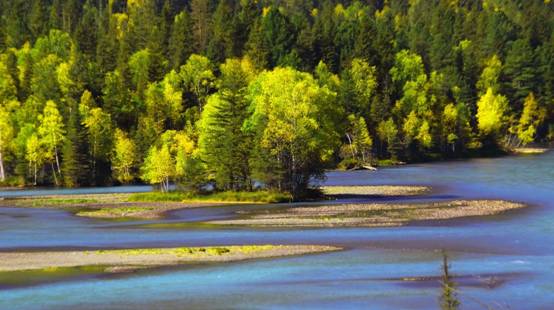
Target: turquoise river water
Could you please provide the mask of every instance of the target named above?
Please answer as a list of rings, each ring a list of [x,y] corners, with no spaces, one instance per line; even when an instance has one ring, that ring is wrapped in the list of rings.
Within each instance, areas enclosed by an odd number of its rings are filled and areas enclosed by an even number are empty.
[[[395,228],[271,229],[233,228],[210,229],[193,225],[178,229],[147,228],[140,224],[202,221],[232,217],[237,210],[254,206],[238,206],[192,209],[173,212],[168,219],[153,221],[116,222],[80,218],[59,210],[0,208],[0,250],[71,249],[246,244],[326,244],[344,247],[344,251],[329,253],[217,265],[191,266],[158,270],[127,275],[89,277],[22,287],[0,287],[0,309],[296,309],[300,308],[317,309],[438,309],[441,291],[440,282],[442,250],[447,252],[458,289],[458,297],[463,309],[554,309],[554,152],[541,155],[413,165],[376,171],[330,172],[326,183],[330,185],[406,184],[431,185],[434,189],[432,194],[409,201],[478,198],[505,199],[529,203],[531,208],[490,217],[419,223]],[[26,194],[25,192],[0,191],[0,197]],[[147,191],[148,187],[125,187],[122,191]],[[118,188],[85,190],[95,192],[115,192]],[[44,194],[44,191],[28,191],[27,194]]]

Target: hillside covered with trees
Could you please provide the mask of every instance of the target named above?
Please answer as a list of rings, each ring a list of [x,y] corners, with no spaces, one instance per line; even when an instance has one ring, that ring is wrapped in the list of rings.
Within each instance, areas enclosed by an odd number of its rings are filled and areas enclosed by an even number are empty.
[[[544,143],[554,140],[554,2],[543,0],[375,0],[360,1],[314,0],[0,0],[0,182],[7,184],[86,186],[145,181],[168,189],[171,182],[196,190],[209,183],[222,190],[251,190],[258,180],[268,188],[301,194],[312,177],[321,177],[325,168],[364,165],[380,160],[416,161],[493,154],[504,149],[535,142]]]

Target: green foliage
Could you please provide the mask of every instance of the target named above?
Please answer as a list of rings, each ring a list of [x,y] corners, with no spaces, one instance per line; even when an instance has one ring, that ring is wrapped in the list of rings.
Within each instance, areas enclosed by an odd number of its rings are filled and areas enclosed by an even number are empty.
[[[479,100],[477,104],[478,108],[477,116],[478,128],[483,135],[497,135],[505,124],[505,119],[508,108],[508,104],[507,100],[504,96],[495,94],[492,88],[488,88],[486,92]]]
[[[176,192],[161,193],[159,192],[131,194],[128,199],[129,201],[144,202],[167,202],[171,201],[180,202],[232,202],[255,203],[275,203],[288,202],[293,199],[290,195],[273,191],[255,191],[251,192],[231,191],[226,191],[224,192],[218,192],[210,193]]]
[[[311,75],[288,68],[277,68],[272,71],[263,73],[250,85],[248,97],[251,101],[251,107],[252,115],[247,122],[247,130],[255,136],[256,151],[253,160],[258,164],[254,168],[257,174],[267,185],[283,190],[290,191],[293,195],[297,195],[307,188],[310,178],[321,176],[324,162],[330,159],[334,149],[338,142],[338,135],[335,129],[335,117],[343,112],[334,105],[336,94],[325,87],[320,87]]]
[[[396,82],[400,85],[404,85],[405,82],[417,80],[421,75],[425,74],[425,73],[421,56],[407,50],[402,50],[396,54],[395,59],[395,65],[390,71],[391,76],[392,80]]]
[[[58,154],[58,149],[65,139],[65,132],[63,119],[60,114],[54,101],[47,101],[42,115],[39,116],[40,123],[38,129],[38,134],[40,139],[40,143],[44,149],[44,159],[52,163],[52,171],[55,184],[58,185],[56,171],[61,174],[60,160]],[[56,170],[53,164],[54,160],[56,164]]]
[[[377,86],[376,68],[374,66],[370,66],[366,61],[356,58],[352,62],[349,70],[345,71],[343,75],[341,89],[343,105],[350,111],[361,114],[367,115],[370,110],[370,105]]]
[[[69,118],[67,124],[67,130],[66,138],[63,143],[62,150],[62,158],[63,160],[61,169],[63,177],[63,184],[67,187],[75,187],[81,184],[85,183],[84,179],[89,179],[88,171],[86,163],[85,150],[83,150],[84,142],[84,136],[81,125],[79,112],[75,101],[69,112]]]
[[[243,131],[243,124],[248,116],[248,103],[244,97],[247,86],[254,76],[253,68],[248,59],[238,60],[239,59],[228,60],[221,67],[222,76],[218,82],[219,92],[209,97],[198,124],[199,136],[198,140],[199,154],[207,166],[210,177],[214,179],[219,188],[239,190],[251,188],[251,184],[249,164],[249,157],[252,146],[251,135]]]
[[[193,54],[180,69],[180,74],[185,86],[185,88],[195,96],[201,111],[204,103],[205,103],[206,97],[209,92],[214,85],[215,77],[213,72],[212,65],[208,58],[199,55]]]
[[[128,137],[126,133],[119,129],[116,129],[114,136],[114,150],[112,156],[112,168],[114,176],[118,181],[125,184],[131,182],[135,177],[135,170],[137,158],[138,155],[136,149],[134,142]]]
[[[479,80],[477,83],[477,87],[482,95],[487,92],[489,88],[494,92],[498,92],[500,87],[499,82],[500,75],[502,68],[502,64],[500,60],[497,55],[493,55],[490,59],[487,60],[485,68],[484,68]]]
[[[14,137],[14,130],[11,117],[11,113],[4,108],[5,107],[0,106],[0,181],[3,182],[6,180],[6,174],[4,164],[4,158],[7,151],[11,148]]]
[[[522,144],[526,145],[534,141],[538,128],[541,124],[545,117],[545,113],[544,109],[539,108],[538,104],[533,93],[530,93],[525,100],[523,112],[520,118],[519,123],[517,127],[517,135]]]
[[[171,35],[169,39],[169,49],[170,63],[172,68],[176,70],[189,58],[193,51],[192,47],[189,44],[192,40],[190,36],[190,32],[191,24],[190,17],[187,11],[182,11],[174,17],[174,20]]]
[[[150,80],[150,67],[152,62],[150,50],[146,49],[142,50],[138,51],[129,58],[129,68],[132,74],[132,79],[135,89],[141,97],[146,89],[147,85]]]
[[[165,192],[169,190],[169,180],[175,176],[175,165],[174,160],[171,156],[168,144],[160,147],[154,146],[150,149],[142,167],[142,179],[152,184],[160,184],[162,192]]]
[[[356,116],[351,114],[348,117],[349,126],[346,135],[347,143],[343,144],[341,151],[341,157],[344,158],[344,161],[349,162],[357,166],[365,165],[371,163],[371,155],[373,142],[367,128],[366,120],[362,117],[357,118]]]
[[[39,139],[37,135],[33,133],[27,141],[26,146],[26,154],[25,158],[28,160],[29,164],[32,168],[33,172],[34,180],[33,184],[36,185],[37,183],[37,179],[38,167],[42,164],[45,159]]]
[[[4,110],[0,168],[3,175],[35,184],[109,185],[113,177],[124,183],[135,179],[151,148],[156,147],[159,154],[166,144],[175,170],[169,178],[180,186],[198,191],[208,182],[220,189],[250,190],[252,184],[295,191],[304,187],[307,179],[341,162],[355,165],[373,160],[411,161],[499,152],[500,140],[504,147],[546,141],[554,136],[554,35],[554,11],[550,1],[447,1],[286,1],[276,2],[209,0],[180,1],[16,1],[0,0],[0,109]],[[161,141],[166,132],[171,130],[172,142]],[[125,132],[126,138],[113,132]]]
[[[392,118],[389,118],[388,120],[380,122],[377,129],[378,136],[380,140],[382,145],[386,144],[388,151],[394,160],[396,156],[395,144],[397,139],[398,130]]]

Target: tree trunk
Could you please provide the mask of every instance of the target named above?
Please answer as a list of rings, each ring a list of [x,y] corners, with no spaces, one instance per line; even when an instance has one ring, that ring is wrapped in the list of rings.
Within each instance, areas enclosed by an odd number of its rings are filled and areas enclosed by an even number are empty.
[[[0,152],[0,181],[5,181],[5,175],[3,159],[3,154],[4,153]]]
[[[55,152],[55,156],[57,168],[58,173],[61,177],[61,171],[59,159],[57,149],[56,147]]]
[[[55,185],[58,186],[58,182],[55,168],[53,163],[51,161],[51,166],[54,178]]]
[[[37,164],[38,163],[34,162],[34,184],[36,187],[37,183]]]
[[[296,163],[294,151],[292,149],[292,145],[291,148],[291,187],[293,198],[297,198],[296,170]]]
[[[348,140],[350,147],[352,155],[352,158],[355,159],[356,159],[355,152],[352,140],[350,136],[351,135],[347,133],[346,136]]]

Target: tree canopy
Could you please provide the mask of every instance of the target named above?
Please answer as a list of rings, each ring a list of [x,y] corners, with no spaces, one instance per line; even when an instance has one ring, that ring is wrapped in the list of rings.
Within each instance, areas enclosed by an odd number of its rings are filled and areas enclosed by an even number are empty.
[[[79,186],[142,182],[160,184],[167,190],[171,182],[188,189],[253,190],[260,186],[300,195],[329,168],[377,164],[380,160],[411,161],[474,156],[520,145],[552,142],[554,131],[554,2],[541,0],[517,1],[478,0],[460,1],[344,1],[208,0],[74,1],[62,6],[60,1],[25,0],[0,0],[0,183]]]

